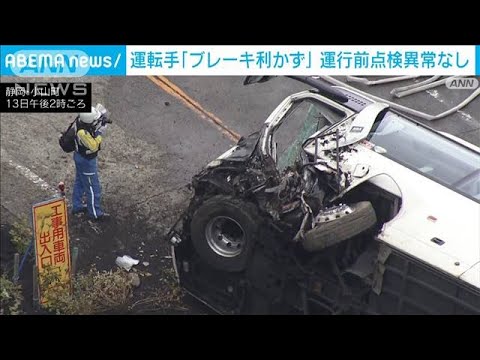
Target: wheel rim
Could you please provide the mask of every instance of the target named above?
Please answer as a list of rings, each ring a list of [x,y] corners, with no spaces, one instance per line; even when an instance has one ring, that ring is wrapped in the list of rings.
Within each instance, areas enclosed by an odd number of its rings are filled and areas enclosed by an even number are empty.
[[[223,257],[234,257],[239,255],[243,250],[246,241],[245,232],[238,222],[231,218],[226,216],[217,216],[210,220],[207,225],[205,231],[206,240],[211,249],[217,254]]]

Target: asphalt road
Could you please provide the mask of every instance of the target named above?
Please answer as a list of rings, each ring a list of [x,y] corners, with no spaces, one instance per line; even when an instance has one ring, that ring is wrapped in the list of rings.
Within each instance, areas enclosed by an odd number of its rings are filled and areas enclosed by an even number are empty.
[[[112,112],[115,123],[131,132],[133,136],[157,145],[170,154],[169,161],[174,161],[177,171],[171,174],[171,184],[186,183],[203,166],[227,150],[234,144],[235,140],[227,136],[205,116],[190,107],[173,93],[165,90],[146,77],[112,78],[106,98],[106,105]],[[301,90],[305,87],[292,81],[281,80],[271,84],[266,82],[263,86],[247,87],[243,86],[241,77],[176,77],[169,80],[178,85],[190,99],[194,100],[203,108],[222,120],[225,126],[242,135],[246,135],[259,129],[268,115],[284,97],[295,91]]]
[[[112,112],[116,122],[137,137],[155,144],[171,155],[170,161],[174,161],[178,171],[172,175],[172,183],[187,182],[193,174],[212,159],[226,151],[234,142],[231,137],[227,136],[202,110],[220,120],[225,127],[241,135],[246,135],[259,129],[272,110],[289,94],[309,88],[308,86],[291,79],[279,77],[265,83],[243,86],[243,77],[171,77],[166,80],[170,87],[146,77],[130,77],[126,78],[113,78],[110,82],[109,90],[106,97],[107,106]],[[443,119],[425,123],[438,130],[448,132],[480,146],[480,96],[462,110]],[[431,114],[438,114],[460,103],[472,90],[450,90],[443,86],[428,92],[424,92],[399,99],[398,103]],[[401,83],[367,87],[363,85],[358,87],[386,99],[391,99],[390,90],[394,87],[413,83],[409,80]],[[192,101],[201,107],[200,111],[191,105]]]

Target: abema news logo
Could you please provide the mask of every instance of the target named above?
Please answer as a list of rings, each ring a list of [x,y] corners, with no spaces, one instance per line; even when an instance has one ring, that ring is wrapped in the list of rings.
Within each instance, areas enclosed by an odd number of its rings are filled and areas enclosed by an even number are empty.
[[[126,75],[126,67],[125,46],[1,46],[1,67],[3,76],[36,77],[77,77],[89,75]]]

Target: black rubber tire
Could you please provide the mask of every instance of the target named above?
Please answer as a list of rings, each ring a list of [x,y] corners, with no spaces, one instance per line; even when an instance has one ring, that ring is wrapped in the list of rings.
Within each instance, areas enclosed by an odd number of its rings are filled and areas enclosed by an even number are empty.
[[[305,250],[312,252],[319,251],[349,239],[367,230],[376,224],[377,220],[374,209],[370,202],[364,201],[349,205],[353,212],[338,219],[323,223],[323,224],[305,233],[305,238],[302,243]]]
[[[223,195],[219,195],[211,198],[202,203],[196,210],[193,215],[190,225],[192,243],[200,258],[214,268],[220,270],[228,272],[238,272],[244,270],[253,245],[258,228],[261,222],[257,208],[254,204]],[[242,227],[245,237],[245,243],[239,255],[231,257],[225,257],[216,253],[208,244],[205,231],[208,223],[212,219],[217,216],[227,216],[236,221]]]

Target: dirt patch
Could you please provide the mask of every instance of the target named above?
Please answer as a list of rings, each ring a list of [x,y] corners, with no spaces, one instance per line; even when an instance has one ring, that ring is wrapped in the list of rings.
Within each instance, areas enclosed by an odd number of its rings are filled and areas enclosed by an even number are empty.
[[[77,268],[84,274],[90,269],[94,268],[100,271],[116,269],[115,260],[117,256],[128,255],[135,259],[139,260],[139,264],[133,267],[129,272],[137,274],[141,284],[134,289],[128,308],[120,310],[122,314],[200,314],[206,312],[183,293],[177,285],[171,262],[170,250],[162,234],[146,225],[147,221],[140,218],[128,223],[120,223],[115,219],[99,223],[93,223],[84,216],[70,216],[69,222],[71,241],[71,247],[77,247],[79,251]],[[22,269],[19,283],[22,287],[24,300],[22,310],[27,314],[47,314],[48,312],[33,305],[33,288],[32,273],[34,261],[33,256],[28,256]],[[13,256],[15,252],[9,233],[11,226],[5,223],[1,228],[1,274],[6,274],[10,279],[13,274]],[[109,314],[115,314],[117,311],[110,311]]]
[[[115,217],[110,221],[99,223],[93,223],[82,216],[76,216],[71,219],[72,245],[79,248],[78,268],[84,270],[94,267],[98,270],[109,270],[117,267],[114,260],[119,256],[128,255],[135,259],[139,260],[139,264],[132,268],[131,273],[136,273],[140,280],[140,286],[134,290],[134,295],[129,305],[138,304],[122,313],[140,313],[149,308],[150,303],[142,303],[142,300],[165,297],[163,306],[157,306],[156,311],[163,313],[177,307],[180,313],[190,311],[188,307],[181,305],[181,295],[180,293],[175,304],[173,300],[168,298],[168,293],[176,288],[174,279],[171,275],[171,263],[168,246],[161,233],[148,225],[148,221],[139,217],[126,222],[119,223]]]
[[[78,271],[86,271],[92,267],[102,270],[116,269],[115,260],[117,256],[128,255],[141,261],[132,271],[139,272],[140,286],[134,290],[131,313],[202,313],[204,310],[196,310],[187,305],[173,305],[169,295],[174,286],[169,248],[164,236],[172,224],[187,205],[190,193],[183,184],[173,183],[169,174],[177,170],[171,155],[158,145],[144,142],[133,133],[126,131],[116,119],[115,109],[109,109],[112,113],[113,124],[109,126],[99,158],[99,171],[103,192],[103,203],[105,210],[113,216],[110,222],[93,224],[84,217],[69,216],[71,247],[79,248]],[[67,205],[71,197],[75,172],[72,155],[63,153],[58,144],[58,134],[66,128],[74,115],[66,114],[2,114],[0,121],[2,178],[1,183],[1,201],[2,245],[2,271],[11,271],[13,266],[13,251],[6,228],[20,217],[25,216],[30,219],[32,204],[51,198],[57,183],[65,182]],[[33,262],[31,258],[23,268],[20,281],[25,297],[24,310],[28,313],[40,313],[32,307],[32,270]],[[92,82],[93,103],[100,102],[108,106],[107,94],[110,80],[107,76],[100,78],[90,77],[81,80]],[[56,78],[52,81],[74,81],[75,79]],[[38,81],[49,81],[52,79],[34,79]],[[162,307],[162,298],[166,306]],[[2,78],[5,83],[9,78]]]

